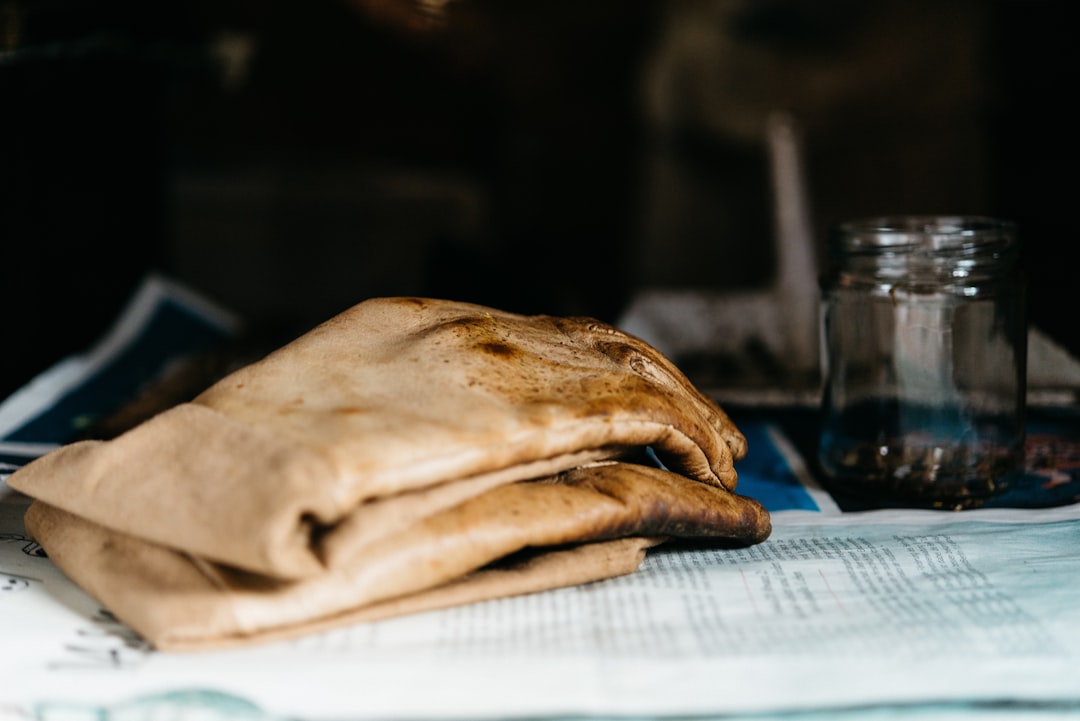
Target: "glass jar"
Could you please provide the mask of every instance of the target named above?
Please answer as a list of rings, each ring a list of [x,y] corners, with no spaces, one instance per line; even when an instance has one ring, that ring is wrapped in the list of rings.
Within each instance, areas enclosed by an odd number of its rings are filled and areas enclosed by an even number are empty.
[[[986,217],[901,216],[858,220],[838,225],[829,238],[829,269],[822,280],[822,313],[824,384],[819,460],[833,490],[861,498],[873,505],[961,509],[974,507],[1005,491],[1023,471],[1027,337],[1024,282],[1019,267],[1019,244],[1014,223]]]

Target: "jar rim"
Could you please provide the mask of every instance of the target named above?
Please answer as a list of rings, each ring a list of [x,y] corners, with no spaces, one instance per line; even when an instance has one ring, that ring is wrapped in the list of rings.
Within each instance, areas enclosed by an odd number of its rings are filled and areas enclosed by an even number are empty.
[[[844,221],[833,227],[832,239],[850,252],[862,250],[870,252],[887,251],[909,252],[916,250],[934,252],[976,247],[1014,245],[1016,241],[1016,225],[1012,220],[980,215],[890,215],[872,216]]]

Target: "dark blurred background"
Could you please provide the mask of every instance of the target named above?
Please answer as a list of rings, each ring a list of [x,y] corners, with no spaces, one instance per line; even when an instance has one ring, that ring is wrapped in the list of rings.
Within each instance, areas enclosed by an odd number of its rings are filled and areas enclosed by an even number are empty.
[[[83,350],[101,334],[149,269],[177,278],[242,315],[268,337],[288,337],[369,296],[419,294],[469,300],[522,312],[590,315],[614,322],[638,287],[747,288],[768,283],[777,260],[764,132],[768,114],[786,109],[800,122],[815,238],[840,219],[880,213],[978,213],[1009,217],[1020,224],[1031,285],[1029,318],[1070,351],[1080,352],[1080,330],[1074,320],[1071,204],[1079,150],[1068,106],[1078,85],[1077,49],[1063,3],[1008,1],[593,0],[221,0],[170,4],[112,0],[0,0],[0,284],[5,342],[0,360],[0,398],[64,355]]]

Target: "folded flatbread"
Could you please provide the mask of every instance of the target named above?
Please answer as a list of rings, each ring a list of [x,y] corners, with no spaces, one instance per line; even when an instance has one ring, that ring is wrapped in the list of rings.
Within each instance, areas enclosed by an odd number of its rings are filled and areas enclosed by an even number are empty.
[[[474,305],[433,299],[389,298],[362,302],[264,358],[225,377],[189,402],[170,408],[112,440],[75,442],[37,460],[9,477],[10,486],[36,499],[26,516],[27,528],[61,569],[159,648],[197,648],[287,636],[344,623],[605,578],[635,570],[649,546],[669,537],[717,538],[738,543],[756,543],[769,535],[769,516],[757,502],[737,494],[734,463],[746,453],[745,439],[716,403],[698,391],[672,363],[642,341],[592,319],[523,316]],[[636,463],[648,446],[666,468]]]

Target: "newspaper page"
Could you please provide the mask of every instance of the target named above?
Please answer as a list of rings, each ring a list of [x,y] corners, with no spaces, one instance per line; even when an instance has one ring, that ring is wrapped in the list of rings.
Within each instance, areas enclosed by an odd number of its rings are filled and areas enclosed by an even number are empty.
[[[220,652],[169,654],[152,651],[40,557],[32,541],[16,530],[0,533],[2,632],[5,644],[0,702],[38,717],[58,709],[117,710],[126,706],[167,705],[182,696],[292,719],[531,718],[554,716],[689,716],[952,702],[1058,705],[1080,711],[1080,554],[1080,513],[1070,507],[1056,510],[988,513],[988,518],[953,518],[948,514],[786,522],[782,511],[771,539],[755,547],[732,549],[663,546],[651,552],[636,574],[582,586],[345,628],[288,642]]]
[[[0,720],[122,717],[134,721],[167,715],[179,721],[226,718],[334,720],[355,719],[722,718],[843,718],[859,714],[1020,718],[1080,714],[1080,504],[1061,502],[1045,508],[996,507],[962,512],[903,510],[843,512],[809,475],[791,442],[779,427],[755,420],[743,426],[755,450],[740,469],[740,490],[762,500],[773,514],[774,532],[766,542],[745,549],[671,543],[651,550],[639,570],[631,575],[581,586],[343,628],[290,641],[216,652],[164,653],[153,650],[53,567],[21,525],[28,499],[0,487],[0,695]],[[40,383],[42,408],[21,395],[21,410],[0,406],[1,434],[26,427],[24,415],[39,419],[81,385],[70,378],[61,386]],[[1072,466],[1032,469],[1028,483],[1075,493]],[[9,441],[8,449],[27,454],[34,448]],[[20,444],[51,443],[22,436]],[[94,383],[101,365],[83,381]]]

